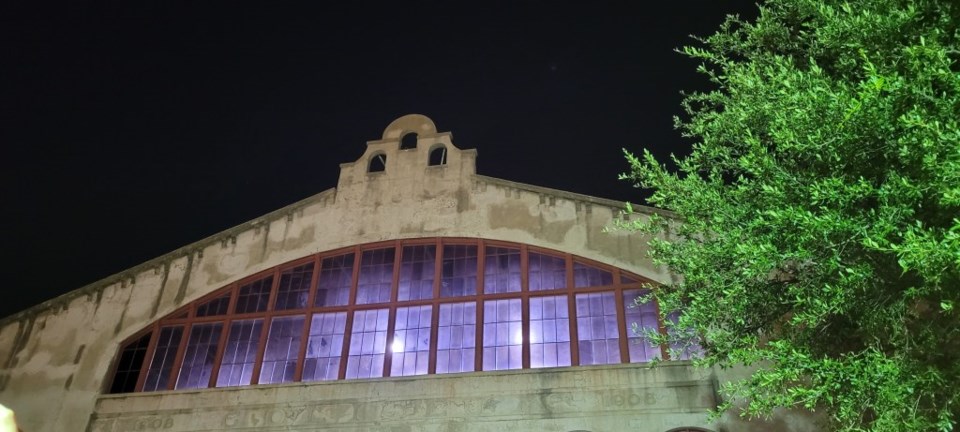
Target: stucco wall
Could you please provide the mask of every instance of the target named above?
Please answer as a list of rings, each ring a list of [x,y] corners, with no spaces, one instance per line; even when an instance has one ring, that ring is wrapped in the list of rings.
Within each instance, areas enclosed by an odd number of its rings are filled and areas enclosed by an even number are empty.
[[[710,382],[691,368],[678,364],[654,369],[626,365],[545,369],[380,379],[224,389],[105,396],[99,400],[90,430],[94,432],[115,432],[136,430],[189,431],[233,430],[284,431],[335,430],[345,432],[381,431],[386,432],[439,432],[568,431],[572,430],[662,432],[678,426],[706,426],[703,412],[714,406],[713,388]]]

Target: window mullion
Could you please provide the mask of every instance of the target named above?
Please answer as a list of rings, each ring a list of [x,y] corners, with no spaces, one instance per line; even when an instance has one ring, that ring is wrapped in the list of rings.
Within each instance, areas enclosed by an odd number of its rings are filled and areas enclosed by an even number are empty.
[[[216,385],[220,367],[229,335],[229,329],[232,323],[232,319],[228,318],[223,321],[223,325],[212,367],[210,377],[208,381],[208,388],[216,387]]]
[[[655,307],[656,315],[657,319],[658,331],[661,335],[667,335],[667,331],[663,319],[658,301],[652,300]],[[665,361],[670,360],[669,348],[667,344],[661,344],[660,347],[662,358]]]
[[[429,356],[428,370],[427,374],[435,374],[437,361],[439,319],[440,313],[440,288],[442,273],[442,264],[443,244],[438,237],[435,242],[435,257],[433,285],[433,298],[431,304],[431,320]]]
[[[263,318],[263,324],[261,329],[261,333],[259,337],[257,354],[254,362],[251,380],[251,384],[258,384],[262,366],[263,359],[265,354],[268,333],[272,324],[272,314],[268,312]]]
[[[617,319],[620,338],[619,342],[621,354],[621,363],[630,363],[629,342],[630,330],[627,326],[626,321],[626,311],[622,287],[619,278],[619,272],[615,272],[614,279],[615,288],[614,293],[617,312]]]
[[[571,358],[571,363],[574,367],[580,365],[579,352],[579,340],[576,309],[576,289],[574,288],[573,267],[572,257],[568,253],[566,261],[566,290],[568,308]]]
[[[398,239],[394,245],[394,258],[392,279],[391,286],[390,303],[388,306],[388,316],[385,351],[383,365],[383,372],[382,376],[389,377],[391,371],[393,352],[392,347],[394,336],[397,307],[398,289],[399,276],[403,249],[400,241]]]
[[[151,333],[151,338],[143,360],[134,390],[134,392],[141,392],[143,388],[149,367],[152,361],[153,355],[159,340],[160,325],[158,321],[152,326]]]
[[[344,332],[344,339],[340,363],[340,369],[338,373],[338,380],[344,380],[348,363],[353,326],[354,317],[356,312],[356,301],[358,286],[358,281],[362,252],[359,246],[353,248],[354,254],[354,263],[352,269],[352,275],[347,315]]]
[[[525,292],[521,298],[521,316],[522,338],[522,356],[521,369],[530,369],[530,329],[529,320],[530,322],[529,305],[529,292]]]
[[[305,356],[312,325],[313,312],[316,293],[317,292],[321,261],[318,253],[313,260],[313,272],[311,276],[307,300],[305,307],[306,313],[304,314],[305,318],[304,326],[298,351],[297,362],[294,378],[294,382],[302,382],[303,369],[305,364]]]
[[[183,332],[179,342],[176,356],[170,371],[167,386],[167,390],[173,390],[176,384],[185,354],[187,342],[189,342],[192,323],[189,322],[183,325]]]

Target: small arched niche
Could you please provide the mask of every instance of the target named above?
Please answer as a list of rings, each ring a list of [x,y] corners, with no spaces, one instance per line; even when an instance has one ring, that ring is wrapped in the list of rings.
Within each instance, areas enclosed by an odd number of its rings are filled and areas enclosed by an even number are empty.
[[[446,146],[442,145],[435,145],[430,151],[428,158],[428,166],[437,166],[446,165],[447,161],[447,151]]]
[[[408,132],[402,136],[400,144],[400,150],[414,149],[417,147],[418,137],[417,133],[412,132]]]
[[[368,173],[384,172],[386,169],[386,161],[387,155],[381,152],[382,153],[377,153],[371,156],[368,167]]]

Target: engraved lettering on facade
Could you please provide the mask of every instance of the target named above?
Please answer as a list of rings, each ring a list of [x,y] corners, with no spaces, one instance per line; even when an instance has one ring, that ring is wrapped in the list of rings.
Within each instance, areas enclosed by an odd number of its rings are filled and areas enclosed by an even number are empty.
[[[426,410],[422,401],[414,400],[409,401],[399,401],[389,402],[384,405],[381,412],[381,417],[386,419],[399,418],[404,418],[414,416],[423,416]]]
[[[173,418],[168,416],[145,416],[132,419],[133,426],[132,429],[138,431],[146,431],[168,429],[173,428]]]
[[[619,390],[610,390],[602,392],[602,403],[604,407],[625,408],[631,408],[654,405],[665,397],[649,390],[636,392],[637,391],[626,389]]]
[[[225,426],[230,427],[239,425],[243,416],[243,412],[230,412],[225,415],[224,422]]]
[[[308,422],[319,423],[344,423],[354,419],[355,409],[352,404],[338,404],[336,405],[317,405],[310,408],[310,414]]]

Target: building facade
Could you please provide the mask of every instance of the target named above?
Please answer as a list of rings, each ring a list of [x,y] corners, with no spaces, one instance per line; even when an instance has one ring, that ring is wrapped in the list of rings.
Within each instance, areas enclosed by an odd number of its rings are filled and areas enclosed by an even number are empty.
[[[693,368],[684,353],[671,359],[666,347],[650,346],[633,327],[663,331],[655,304],[634,305],[646,283],[668,282],[670,275],[647,260],[645,237],[603,229],[619,217],[645,217],[660,210],[643,208],[631,216],[622,215],[623,203],[482,176],[475,173],[476,150],[461,150],[424,115],[408,115],[393,121],[356,162],[342,164],[338,186],[0,321],[0,402],[14,409],[24,431],[130,431],[313,430],[409,432],[534,430],[555,431],[623,431],[816,430],[805,415],[785,412],[773,421],[745,423],[729,417],[710,423],[705,414],[718,403],[717,386],[729,377],[718,372]]]

